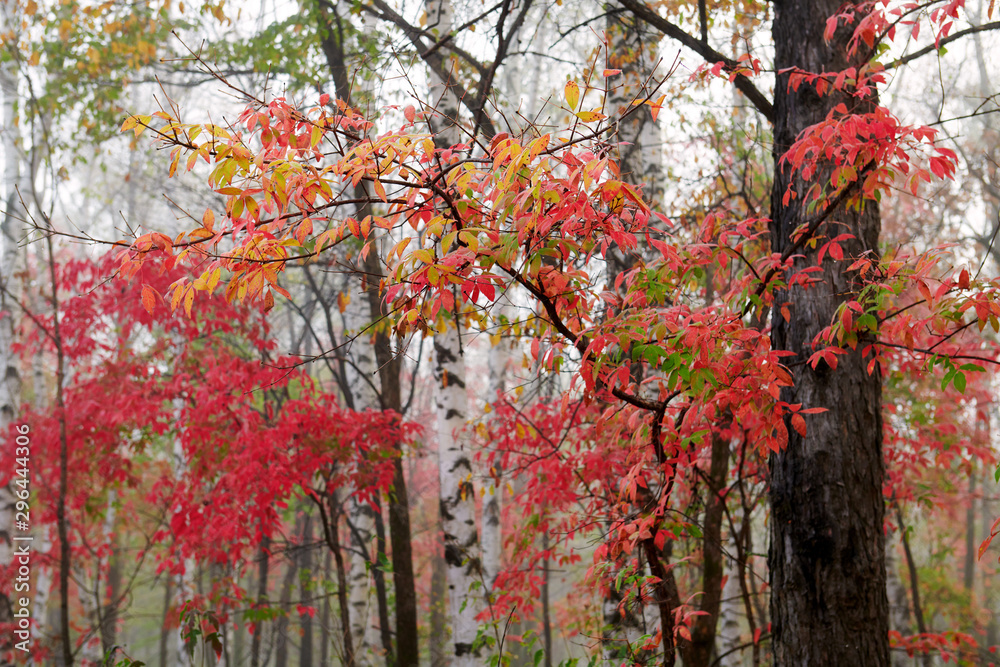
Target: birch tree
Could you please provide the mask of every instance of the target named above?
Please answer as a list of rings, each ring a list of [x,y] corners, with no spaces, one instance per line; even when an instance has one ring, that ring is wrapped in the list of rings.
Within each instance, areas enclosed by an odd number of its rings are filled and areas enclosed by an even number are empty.
[[[19,190],[22,182],[22,147],[19,139],[17,115],[18,83],[16,64],[10,54],[0,53],[0,94],[2,98],[3,123],[1,140],[4,157],[4,168],[2,182],[3,209],[0,225],[0,292],[0,431],[5,434],[19,412],[21,382],[19,366],[12,347],[14,340],[14,302],[11,297],[18,256],[18,245],[22,239],[26,212],[23,207]],[[11,564],[13,550],[15,497],[11,480],[0,488],[0,569]],[[13,11],[13,2],[0,3],[0,29],[6,42],[14,32],[17,18]],[[13,607],[7,594],[6,585],[0,595],[0,624],[12,622],[9,614]]]

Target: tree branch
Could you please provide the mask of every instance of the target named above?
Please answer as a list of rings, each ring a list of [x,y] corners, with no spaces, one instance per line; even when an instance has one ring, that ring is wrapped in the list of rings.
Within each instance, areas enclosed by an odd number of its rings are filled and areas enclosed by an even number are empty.
[[[477,96],[472,96],[460,82],[450,74],[445,64],[445,58],[438,52],[437,43],[428,49],[421,40],[425,33],[410,24],[382,0],[372,0],[372,6],[362,5],[362,9],[376,17],[394,24],[400,28],[418,51],[425,63],[441,81],[446,82],[448,87],[477,120],[480,129],[490,138],[496,135],[496,131],[491,119],[484,114],[481,118],[477,110],[481,102]],[[448,40],[448,49],[465,60],[482,75],[486,68],[469,54],[454,46],[452,40]]]
[[[636,16],[659,30],[664,34],[699,54],[709,63],[723,62],[727,71],[734,71],[740,68],[738,63],[711,48],[708,44],[694,37],[662,17],[640,0],[619,0],[620,4]],[[769,122],[774,123],[775,118],[773,104],[757,89],[749,78],[741,74],[736,74],[734,81],[736,87]]]
[[[1000,21],[996,21],[979,26],[976,26],[960,31],[940,40],[936,45],[929,45],[894,61],[885,66],[886,70],[897,68],[932,52],[937,51],[946,45],[963,37],[968,35],[986,31],[1000,29]]]

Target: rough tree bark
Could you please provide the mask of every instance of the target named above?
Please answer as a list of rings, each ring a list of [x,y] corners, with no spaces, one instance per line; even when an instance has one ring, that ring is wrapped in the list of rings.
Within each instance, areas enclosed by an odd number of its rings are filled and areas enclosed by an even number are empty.
[[[833,319],[836,308],[855,291],[851,275],[845,272],[843,263],[827,258],[821,265],[820,281],[807,289],[798,287],[775,294],[775,303],[789,305],[790,319],[787,323],[777,308],[772,313],[773,348],[795,353],[783,361],[794,374],[794,386],[782,389],[780,400],[828,410],[809,418],[807,436],[801,436],[789,425],[789,445],[771,458],[771,544],[769,554],[774,665],[862,665],[877,667],[889,664],[888,621],[884,551],[882,482],[884,474],[880,369],[868,374],[861,348],[840,357],[836,370],[822,363],[814,369],[804,361],[812,354],[812,338]],[[787,72],[778,75],[775,92],[774,158],[776,163],[771,208],[772,251],[781,253],[792,246],[791,233],[808,219],[805,193],[809,185],[796,178],[780,158],[802,130],[823,120],[837,104],[844,103],[860,114],[875,108],[876,99],[856,99],[839,92],[820,97],[809,84],[790,90]],[[851,28],[840,28],[829,43],[822,38],[827,18],[842,10],[842,0],[777,0],[773,25],[776,71],[797,67],[810,72],[838,71],[863,64],[845,53]],[[861,212],[838,205],[818,232],[850,232],[855,238],[844,245],[845,257],[856,257],[868,251],[877,252],[881,224],[878,204],[868,201]],[[816,249],[804,248],[794,267],[817,266]],[[821,165],[813,182],[829,177],[831,164]],[[783,202],[788,187],[797,192],[799,197]]]
[[[300,597],[308,606],[314,606],[315,590],[313,583],[315,576],[313,569],[313,532],[312,517],[307,513],[304,519],[302,549],[299,558],[299,564],[302,571],[308,573],[308,579],[300,578]],[[302,614],[300,618],[302,633],[299,656],[299,667],[312,667],[314,662],[313,653],[313,616],[308,614]]]
[[[280,594],[279,606],[285,613],[276,619],[275,640],[275,667],[287,667],[290,653],[289,648],[291,617],[291,598],[295,581],[298,577],[299,555],[296,549],[302,546],[301,538],[297,548],[290,540],[286,545],[285,559],[287,563]],[[301,536],[305,513],[301,512],[297,518],[294,534]]]

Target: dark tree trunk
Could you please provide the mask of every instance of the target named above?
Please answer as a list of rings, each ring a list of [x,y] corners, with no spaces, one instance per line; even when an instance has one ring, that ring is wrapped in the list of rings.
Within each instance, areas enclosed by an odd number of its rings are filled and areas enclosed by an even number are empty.
[[[552,638],[551,625],[549,579],[549,562],[547,558],[542,560],[542,578],[541,591],[542,613],[543,647],[545,652],[543,660],[544,667],[552,667]],[[548,533],[547,530],[542,533],[543,550],[548,551],[549,547]]]
[[[351,631],[347,591],[348,587],[346,570],[340,541],[339,528],[339,517],[342,511],[335,497],[332,493],[330,497],[330,518],[326,528],[327,543],[333,555],[337,577],[337,595],[340,614],[340,620],[342,635],[343,660],[346,667],[354,667],[355,661],[353,642]]]
[[[159,655],[160,667],[168,667],[168,641],[171,634],[167,624],[171,604],[173,596],[172,576],[167,575],[165,585],[165,591],[162,622],[161,623],[161,631],[159,645]]]
[[[830,236],[849,231],[856,238],[843,244],[845,261],[824,260],[820,281],[807,289],[797,287],[775,294],[775,305],[788,303],[790,322],[775,308],[772,319],[774,349],[794,352],[782,361],[794,373],[794,386],[782,390],[780,400],[828,410],[807,418],[808,434],[802,438],[788,423],[789,445],[771,458],[771,545],[769,554],[774,665],[860,665],[878,667],[889,664],[888,607],[884,561],[881,377],[878,367],[869,375],[861,353],[864,343],[840,358],[836,370],[822,363],[814,370],[805,360],[811,355],[813,336],[832,321],[835,311],[857,288],[845,270],[850,258],[877,249],[880,221],[878,205],[868,200],[860,213],[839,205],[816,232]],[[771,215],[773,252],[790,251],[794,229],[822,214],[822,209],[806,212],[806,184],[778,161],[802,130],[821,121],[840,102],[856,113],[874,109],[875,99],[859,100],[843,94],[817,95],[814,88],[805,84],[792,92],[787,73],[778,76],[775,93],[774,155],[776,162]],[[860,65],[845,54],[850,28],[840,28],[829,43],[822,38],[827,18],[841,10],[842,0],[777,0],[773,27],[776,71],[794,66],[810,72],[829,72]],[[796,269],[817,265],[817,250],[806,245],[794,251],[805,256],[795,261]],[[820,165],[813,182],[830,179],[830,165]],[[782,203],[789,185],[799,196]]]
[[[51,283],[51,300],[53,315],[53,338],[56,348],[56,405],[59,417],[59,475],[57,503],[57,525],[59,540],[60,652],[62,664],[68,667],[74,664],[73,644],[71,643],[69,605],[71,554],[71,547],[69,539],[69,521],[66,510],[66,500],[68,484],[68,439],[66,423],[66,412],[63,391],[65,376],[65,356],[59,323],[59,306],[53,246],[51,236],[46,236],[49,265],[49,276]]]
[[[699,610],[707,614],[696,617],[691,629],[692,640],[682,651],[685,667],[708,667],[712,661],[722,597],[724,566],[722,542],[722,523],[725,511],[725,495],[729,466],[730,442],[719,433],[713,431],[711,445],[711,459],[706,496],[703,532],[703,558],[702,595]]]
[[[291,597],[295,581],[298,577],[298,571],[299,555],[291,550],[295,548],[289,541],[286,545],[286,570],[280,594],[280,607],[284,613],[276,620],[275,645],[275,667],[287,667],[289,655],[289,638],[291,614]],[[296,521],[298,525],[296,532],[301,537],[303,530],[303,517],[301,514]]]
[[[311,582],[316,578],[312,571],[313,565],[313,531],[311,517],[306,513],[304,520],[302,543],[302,549],[299,560],[301,569],[308,575],[308,582],[300,580],[300,597],[306,606],[315,606],[315,589]],[[305,614],[300,616],[300,620],[302,628],[302,637],[299,663],[300,667],[313,667],[313,623],[312,616]]]
[[[388,494],[388,518],[394,590],[396,598],[396,662],[399,667],[414,667],[418,664],[419,650],[415,580],[413,570],[409,502],[402,461],[402,443],[397,442],[392,486]],[[401,362],[391,349],[389,328],[385,321],[386,312],[382,296],[379,292],[379,282],[385,273],[376,252],[369,252],[364,260],[365,284],[374,329],[376,362],[379,370],[382,409],[402,413],[402,404],[399,380]],[[344,30],[343,17],[323,9],[321,15],[322,46],[338,97],[350,105],[351,101],[349,65],[343,42]],[[360,201],[369,197],[362,184],[355,189],[355,197]],[[359,205],[358,219],[371,213],[370,204]],[[386,663],[392,665],[392,657]]]
[[[108,592],[107,603],[102,610],[100,629],[103,653],[107,655],[116,644],[118,614],[123,576],[123,568],[118,534],[114,533],[112,537],[112,548],[108,568],[106,588]]]
[[[329,659],[332,637],[330,632],[332,611],[330,596],[327,590],[326,584],[331,580],[332,571],[331,566],[332,554],[328,548],[324,556],[323,575],[323,600],[320,612],[320,665],[326,665],[330,664]]]
[[[974,583],[976,559],[975,522],[976,517],[975,508],[975,490],[977,470],[973,468],[969,475],[969,494],[966,515],[966,528],[965,543],[966,551],[964,559],[963,585],[966,591],[971,591]]]
[[[256,603],[259,607],[267,604],[267,587],[269,574],[270,540],[266,535],[261,542],[259,550],[258,577],[258,587]],[[261,667],[262,663],[261,658],[263,623],[258,623],[253,633],[251,641],[251,667]]]
[[[448,609],[448,599],[446,565],[442,552],[443,537],[438,526],[437,533],[437,539],[434,544],[435,552],[431,560],[430,607],[430,636],[429,641],[430,647],[431,667],[444,667],[448,665],[447,649],[448,629],[447,625]]]

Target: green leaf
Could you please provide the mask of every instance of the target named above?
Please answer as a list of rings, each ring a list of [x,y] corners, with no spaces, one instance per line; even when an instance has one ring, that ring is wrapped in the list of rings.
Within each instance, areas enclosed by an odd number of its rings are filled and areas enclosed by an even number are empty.
[[[952,380],[957,372],[955,369],[950,369],[944,376],[941,385],[941,391],[945,390],[948,385]]]
[[[390,574],[394,573],[393,572],[392,564],[388,559],[385,553],[378,553],[378,562],[376,566],[380,571]]]

